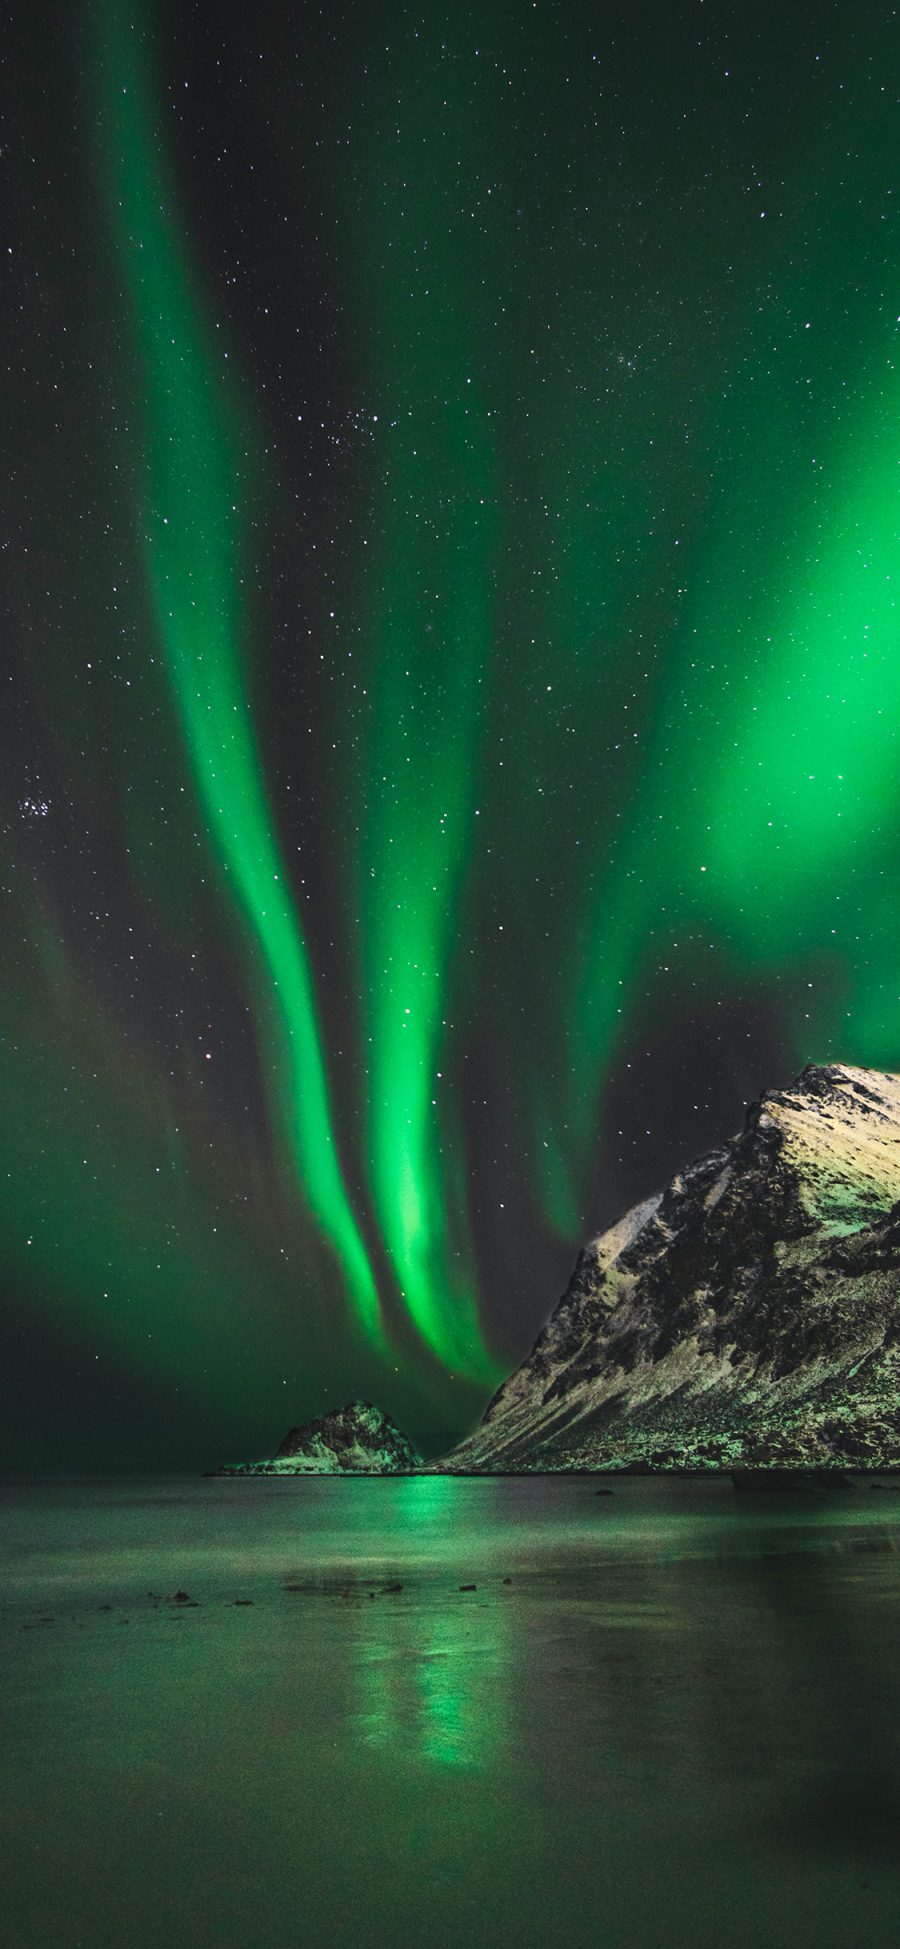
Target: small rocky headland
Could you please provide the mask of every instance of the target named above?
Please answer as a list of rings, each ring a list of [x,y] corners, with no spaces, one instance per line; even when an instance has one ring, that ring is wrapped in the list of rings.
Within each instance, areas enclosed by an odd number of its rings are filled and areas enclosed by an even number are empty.
[[[386,1413],[366,1401],[354,1401],[306,1424],[289,1430],[272,1459],[223,1465],[216,1473],[222,1475],[295,1475],[395,1474],[412,1472],[421,1460],[407,1438]]]

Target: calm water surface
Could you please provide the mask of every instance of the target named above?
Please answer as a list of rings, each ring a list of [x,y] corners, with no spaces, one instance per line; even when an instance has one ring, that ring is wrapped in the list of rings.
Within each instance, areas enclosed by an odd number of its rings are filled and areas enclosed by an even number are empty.
[[[293,1949],[293,1945],[596,1945],[601,1949],[894,1945],[900,1933],[900,1490],[740,1496],[726,1483],[622,1481],[605,1497],[592,1479],[245,1482],[165,1479],[5,1485],[0,1494],[3,1761],[0,1771],[3,1941],[7,1949],[172,1949]],[[197,1607],[169,1602],[182,1588]]]

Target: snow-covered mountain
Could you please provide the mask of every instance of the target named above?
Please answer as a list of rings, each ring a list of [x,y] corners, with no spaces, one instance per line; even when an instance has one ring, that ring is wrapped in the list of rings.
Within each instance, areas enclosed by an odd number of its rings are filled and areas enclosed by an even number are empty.
[[[900,1076],[837,1064],[807,1067],[786,1090],[770,1090],[748,1109],[743,1131],[675,1176],[666,1188],[638,1205],[581,1251],[569,1286],[528,1359],[499,1389],[474,1435],[435,1466],[445,1471],[538,1471],[583,1468],[726,1468],[734,1466],[900,1466]]]
[[[356,1401],[289,1431],[271,1460],[224,1465],[217,1473],[229,1475],[393,1474],[410,1472],[420,1460],[409,1441],[388,1415],[366,1401]]]

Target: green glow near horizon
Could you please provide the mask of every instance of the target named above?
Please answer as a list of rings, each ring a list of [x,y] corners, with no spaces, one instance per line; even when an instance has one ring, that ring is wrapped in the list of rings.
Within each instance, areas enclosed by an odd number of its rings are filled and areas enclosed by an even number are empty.
[[[252,1362],[265,1377],[265,1389],[273,1401],[294,1353],[288,1298],[296,1293],[296,1276],[283,1260],[279,1284],[259,1294],[254,1316],[243,1304],[259,1263],[254,1234],[223,1219],[220,1192],[243,1175],[240,1160],[218,1154],[216,1181],[204,1166],[211,1134],[210,1117],[197,1099],[186,1108],[152,1052],[138,1045],[99,1005],[89,977],[62,944],[52,920],[23,889],[15,926],[2,942],[6,1032],[0,1043],[0,1091],[6,1112],[0,1126],[0,1222],[11,1294],[24,1294],[52,1320],[62,1311],[67,1334],[89,1363],[98,1349],[119,1368],[124,1383],[134,1371],[182,1396],[185,1411],[202,1430],[212,1400],[237,1422],[245,1404],[245,1376]]]
[[[310,964],[273,826],[253,730],[241,655],[246,628],[242,590],[246,539],[242,478],[253,471],[252,440],[222,363],[228,352],[213,345],[179,242],[177,206],[158,154],[156,114],[140,37],[121,6],[103,6],[101,72],[104,95],[104,165],[124,281],[132,311],[146,398],[146,562],[157,622],[175,692],[196,785],[219,861],[251,928],[269,976],[284,1034],[271,1056],[281,1073],[277,1085],[305,1200],[342,1263],[360,1327],[377,1344],[382,1338],[379,1302],[368,1256],[343,1184],[334,1136]]]

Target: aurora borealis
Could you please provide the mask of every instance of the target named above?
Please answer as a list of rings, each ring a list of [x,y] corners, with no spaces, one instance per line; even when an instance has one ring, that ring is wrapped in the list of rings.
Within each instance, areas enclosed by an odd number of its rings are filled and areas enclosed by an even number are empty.
[[[11,27],[13,209],[8,232],[4,659],[0,1233],[6,1462],[207,1466],[269,1447],[290,1423],[367,1394],[431,1451],[467,1432],[496,1383],[529,1349],[585,1237],[741,1121],[745,1101],[815,1059],[900,1067],[900,776],[897,760],[900,427],[896,24],[885,9],[549,4],[192,8],[93,0],[66,19],[22,7]]]

